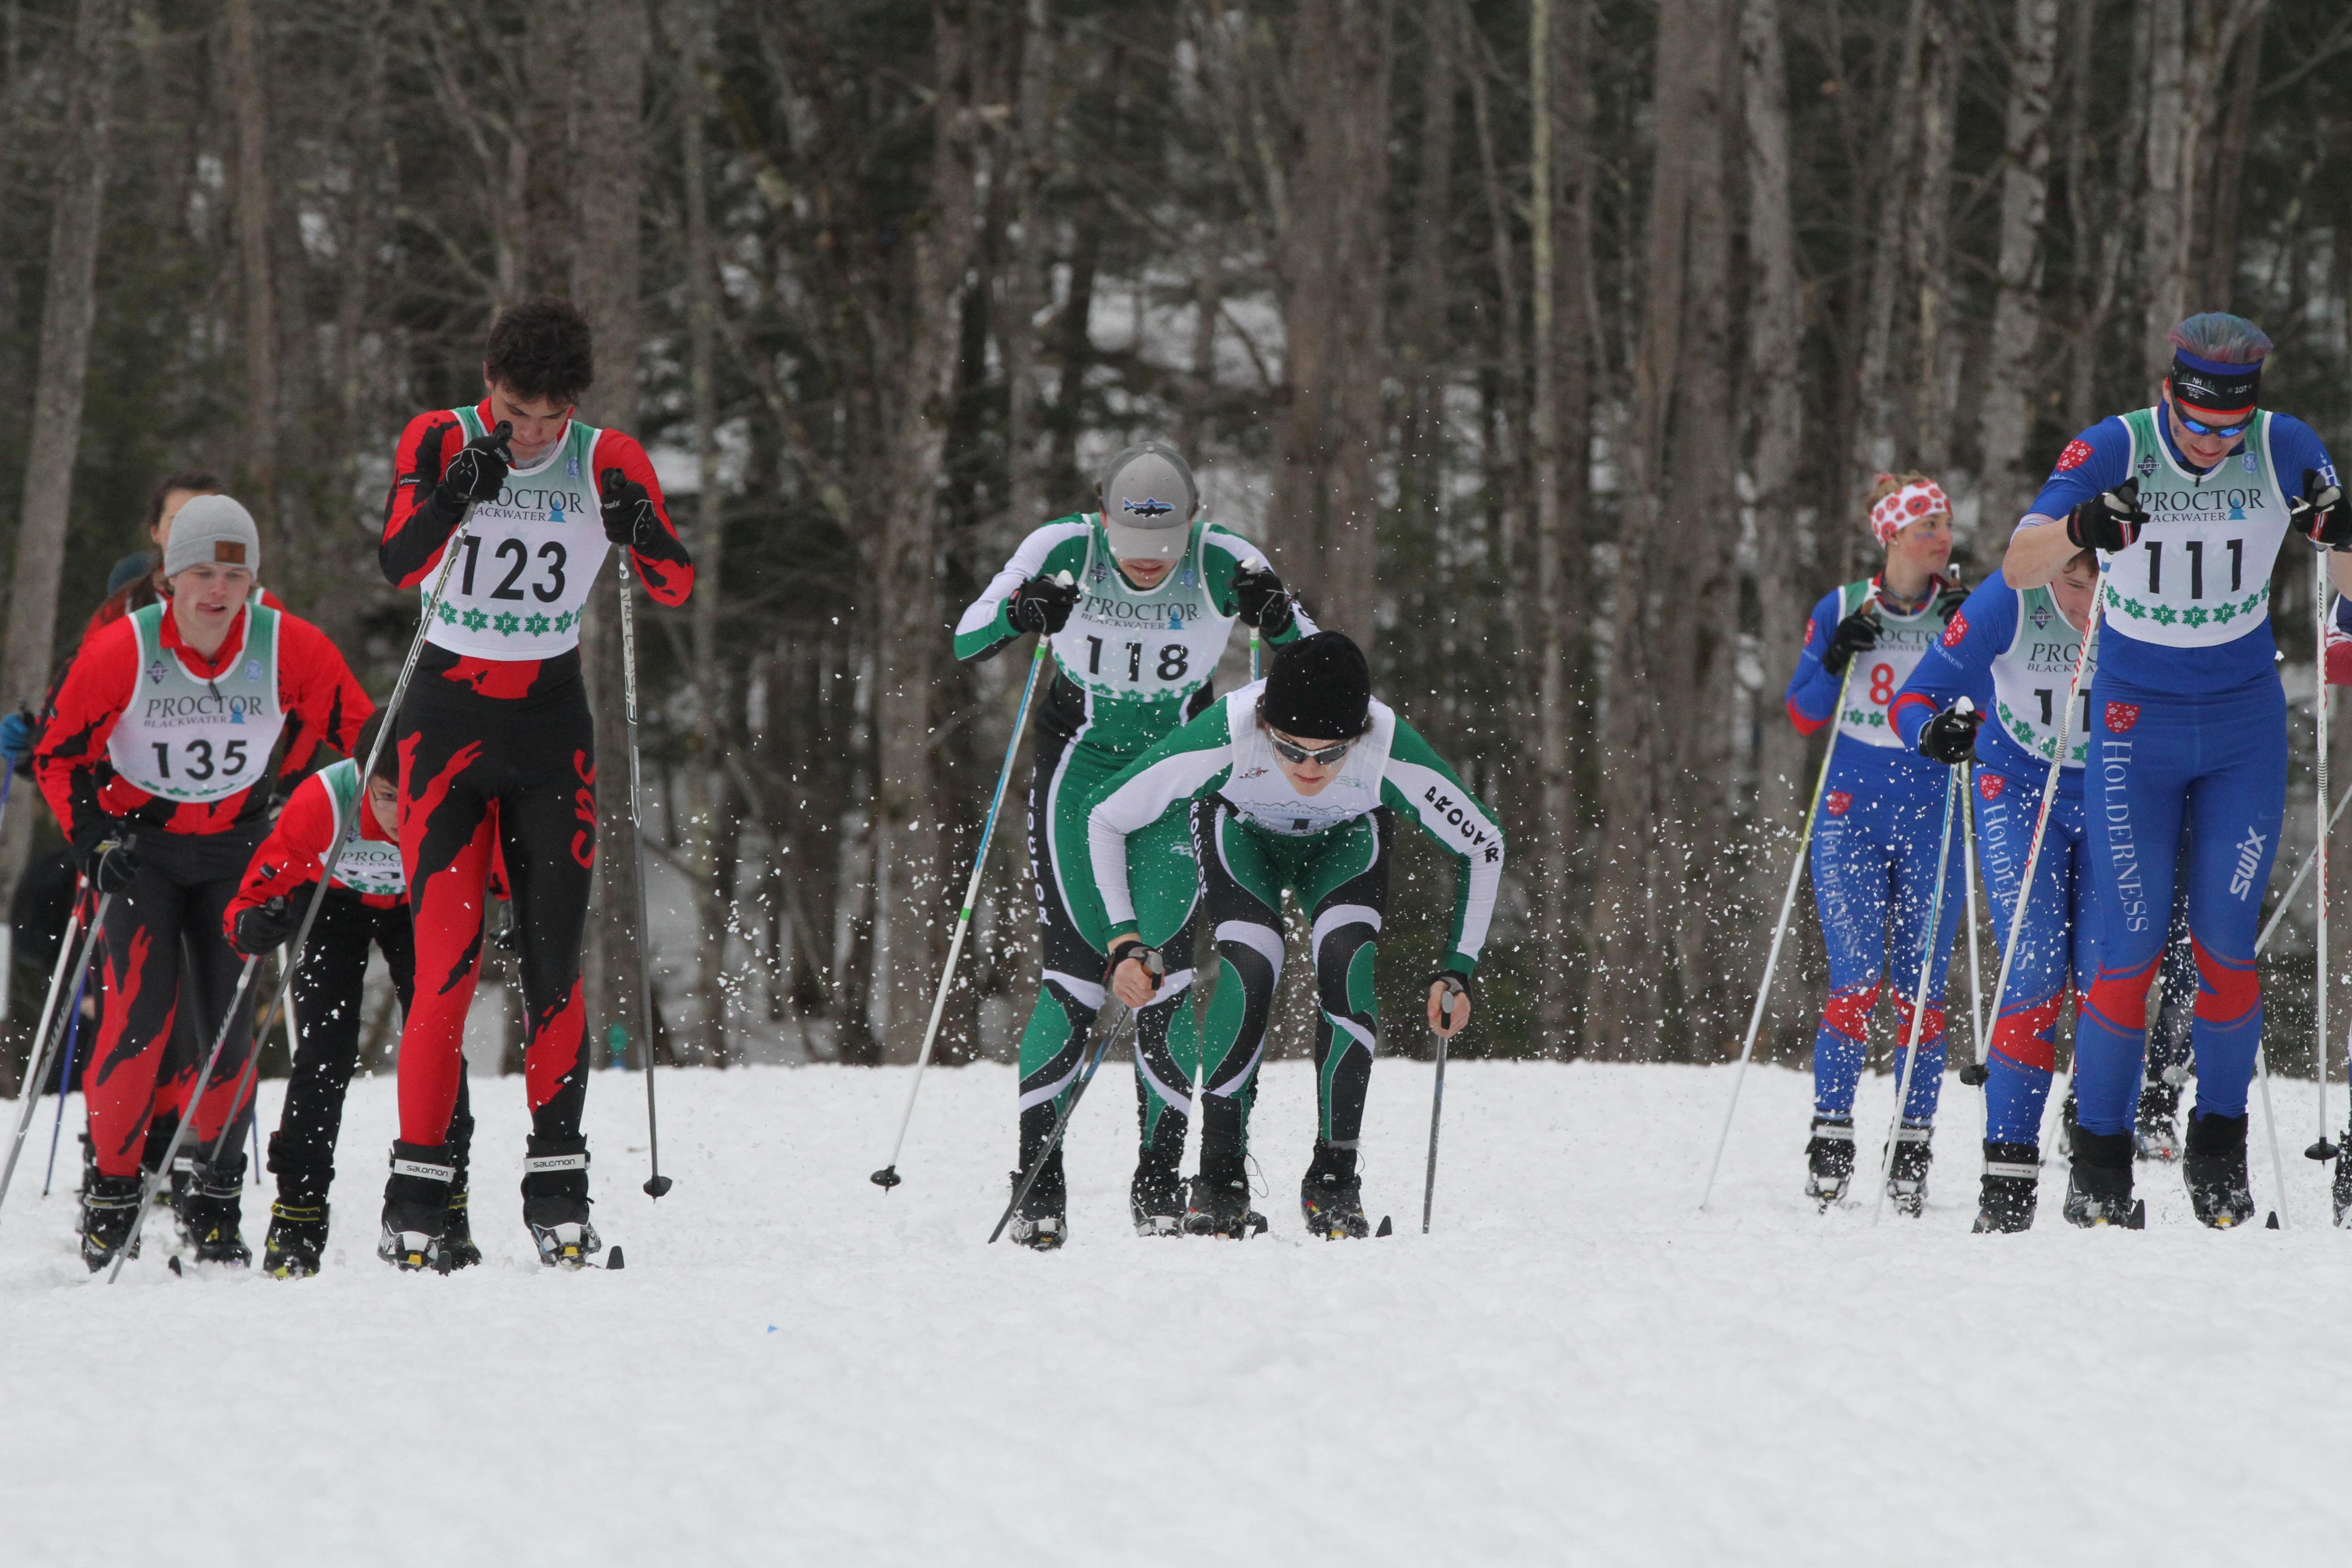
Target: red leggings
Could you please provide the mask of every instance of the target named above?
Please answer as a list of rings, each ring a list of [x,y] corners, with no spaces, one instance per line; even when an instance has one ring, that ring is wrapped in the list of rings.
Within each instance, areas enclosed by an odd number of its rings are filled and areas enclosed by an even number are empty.
[[[404,1021],[398,1070],[401,1142],[435,1148],[446,1142],[463,1074],[462,1031],[479,971],[493,846],[501,851],[511,894],[527,1019],[526,1087],[536,1134],[541,1137],[577,1137],[586,1079],[581,952],[595,857],[593,733],[583,686],[575,679],[551,691],[513,699],[489,697],[422,668],[398,715],[394,735],[401,773],[400,838],[415,925],[415,1002]]]

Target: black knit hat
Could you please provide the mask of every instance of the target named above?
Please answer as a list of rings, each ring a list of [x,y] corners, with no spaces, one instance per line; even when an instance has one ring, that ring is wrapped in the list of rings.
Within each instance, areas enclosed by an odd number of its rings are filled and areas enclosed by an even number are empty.
[[[1267,726],[1303,740],[1346,740],[1361,735],[1370,726],[1370,680],[1368,664],[1359,647],[1341,633],[1325,630],[1279,648],[1260,700],[1260,715]]]

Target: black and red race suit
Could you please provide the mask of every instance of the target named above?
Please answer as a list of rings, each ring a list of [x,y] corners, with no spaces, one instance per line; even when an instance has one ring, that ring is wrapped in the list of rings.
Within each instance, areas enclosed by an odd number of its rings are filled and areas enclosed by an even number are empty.
[[[449,458],[491,424],[488,405],[426,413],[411,420],[399,446],[379,558],[387,579],[436,603],[416,675],[393,725],[401,773],[401,842],[415,928],[416,995],[404,1023],[399,1068],[401,1142],[432,1148],[446,1142],[462,1076],[462,1030],[480,968],[487,881],[495,845],[502,853],[511,893],[527,1026],[525,1087],[538,1138],[577,1139],[586,1079],[581,955],[596,851],[594,737],[576,646],[588,595],[611,549],[601,516],[604,474],[616,468],[651,498],[657,537],[631,550],[631,561],[656,602],[676,606],[692,591],[693,565],[670,521],[651,463],[635,437],[572,422],[542,456],[510,469],[498,496],[466,511],[438,489]]]
[[[322,744],[348,751],[373,706],[334,645],[313,625],[250,602],[210,659],[184,643],[167,602],[146,607],[90,635],[62,680],[33,763],[44,794],[85,868],[102,841],[135,835],[138,868],[130,885],[113,897],[100,936],[106,1008],[83,1079],[98,1170],[110,1177],[137,1174],[161,1066],[184,997],[206,1032],[218,1030],[243,963],[223,935],[224,912],[268,824],[266,812],[275,781],[307,771]],[[193,1089],[193,1131],[208,1144],[246,1109],[236,1093],[250,1045],[250,992],[211,1079]]]

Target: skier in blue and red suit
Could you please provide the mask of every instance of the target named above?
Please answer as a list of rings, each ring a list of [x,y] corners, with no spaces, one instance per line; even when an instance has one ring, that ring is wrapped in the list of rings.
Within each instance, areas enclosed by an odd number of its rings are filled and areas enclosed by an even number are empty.
[[[1893,700],[1964,595],[1946,573],[1951,549],[1950,506],[1936,482],[1923,474],[1881,475],[1870,499],[1870,526],[1887,554],[1880,574],[1834,589],[1816,605],[1786,699],[1791,721],[1807,735],[1835,721],[1834,751],[1812,832],[1811,873],[1830,963],[1831,987],[1812,1055],[1815,1089],[1807,1192],[1824,1209],[1843,1196],[1856,1160],[1852,1108],[1866,1052],[1868,1027],[1891,962],[1898,1043],[1911,1037],[1921,952],[1927,943],[1947,787],[1947,771],[1906,746],[1887,719]],[[1888,1190],[1901,1210],[1916,1215],[1922,1205],[1945,1055],[1944,984],[1960,905],[1961,839],[1951,838],[1945,900],[1935,930],[1919,1033],[1920,1056],[1903,1112]]]
[[[2095,884],[2085,859],[2083,777],[2088,670],[2070,719],[2067,707],[2100,574],[2095,552],[2083,549],[2049,585],[2018,590],[1996,575],[1972,592],[1895,699],[1889,717],[1905,742],[1931,761],[1951,766],[1973,760],[1979,855],[2002,951],[2006,950],[2050,767],[2064,731],[2067,755],[2062,767],[1988,1054],[1986,1159],[1977,1231],[2022,1231],[2032,1222],[2038,1187],[2040,1129],[2053,1072],[2055,1026],[2069,994],[2088,992]]]
[[[2197,1217],[2216,1228],[2243,1223],[2254,1213],[2245,1163],[2246,1093],[2263,1023],[2253,942],[2284,813],[2287,762],[2285,709],[2268,615],[2273,567],[2290,529],[2338,552],[2352,542],[2352,519],[2327,451],[2306,425],[2260,409],[2260,377],[2271,341],[2250,321],[2212,312],[2186,319],[2168,334],[2176,354],[2155,406],[2106,419],[2070,442],[2008,547],[2002,574],[2013,587],[2045,585],[2084,547],[2099,551],[2105,574],[2099,612],[2106,622],[2091,696],[2085,804],[2098,895],[2097,968],[2077,1026],[2075,1079],[2080,1110],[2064,1215],[2074,1225],[2137,1224],[2132,1187],[2134,1119],[2145,1054],[2147,993],[2162,956],[2182,835],[2198,988],[2192,1031],[2199,1089],[2187,1135],[2184,1177]],[[2339,588],[2352,581],[2352,560],[2330,552],[2327,565]]]

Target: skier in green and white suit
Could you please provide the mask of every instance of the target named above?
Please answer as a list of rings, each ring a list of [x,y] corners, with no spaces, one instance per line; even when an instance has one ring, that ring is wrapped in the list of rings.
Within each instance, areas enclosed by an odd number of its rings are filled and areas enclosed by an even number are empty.
[[[1059,1100],[1076,1080],[1094,1016],[1102,1005],[1108,929],[1089,870],[1087,816],[1119,770],[1211,700],[1211,679],[1237,617],[1279,645],[1316,630],[1249,540],[1198,518],[1198,489],[1186,463],[1171,447],[1150,442],[1119,453],[1102,472],[1098,511],[1063,518],[1034,530],[958,624],[954,644],[959,659],[985,659],[1026,633],[1048,637],[1055,670],[1038,712],[1028,837],[1039,905],[1044,979],[1021,1043],[1017,1183],[1049,1137]],[[1194,1056],[1192,1011],[1182,1005],[1193,976],[1189,962],[1200,882],[1183,813],[1138,833],[1138,902],[1144,929],[1180,959],[1136,1032],[1141,1146],[1129,1197],[1139,1234],[1175,1234],[1183,1211],[1181,1163],[1190,1096],[1171,1051]],[[1059,1246],[1066,1234],[1065,1179],[1058,1148],[1010,1226],[1013,1239],[1042,1249]]]
[[[1283,957],[1282,894],[1291,891],[1308,918],[1320,1007],[1317,1038],[1318,1130],[1300,1197],[1307,1230],[1331,1238],[1366,1235],[1356,1155],[1378,1030],[1373,985],[1376,938],[1384,918],[1395,813],[1408,814],[1460,862],[1449,951],[1426,984],[1429,1026],[1450,1037],[1470,1016],[1469,984],[1486,935],[1504,866],[1503,834],[1495,818],[1409,724],[1370,695],[1365,658],[1347,637],[1326,631],[1282,649],[1267,679],[1230,694],[1122,772],[1089,820],[1093,872],[1110,921],[1113,993],[1132,1007],[1153,1000],[1150,927],[1137,921],[1144,832],[1175,806],[1189,807],[1220,964],[1204,1028],[1208,1070],[1201,1175],[1195,1183],[1186,1228],[1202,1233],[1244,1237],[1265,1223],[1249,1211],[1245,1164],[1248,1109]]]

